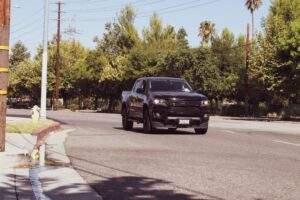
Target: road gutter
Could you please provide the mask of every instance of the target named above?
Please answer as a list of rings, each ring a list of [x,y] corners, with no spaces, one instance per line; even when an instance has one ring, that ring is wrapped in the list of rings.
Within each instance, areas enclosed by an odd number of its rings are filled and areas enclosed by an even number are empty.
[[[287,142],[286,141],[276,140],[272,140],[273,142],[280,143],[288,145],[296,146],[300,147],[300,144]]]

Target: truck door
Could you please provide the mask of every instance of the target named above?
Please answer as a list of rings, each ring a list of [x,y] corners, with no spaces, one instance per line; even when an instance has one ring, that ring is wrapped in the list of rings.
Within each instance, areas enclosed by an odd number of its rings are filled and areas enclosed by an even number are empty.
[[[137,80],[134,86],[131,94],[129,98],[130,106],[129,104],[130,109],[129,112],[130,116],[136,118],[138,116],[137,111],[138,110],[137,105],[137,97],[138,99],[137,89],[141,87],[141,82],[142,82],[141,80]]]
[[[143,119],[143,111],[144,101],[146,97],[146,81],[144,80],[142,80],[139,86],[139,87],[143,93],[137,93],[136,104],[136,117],[140,119]]]

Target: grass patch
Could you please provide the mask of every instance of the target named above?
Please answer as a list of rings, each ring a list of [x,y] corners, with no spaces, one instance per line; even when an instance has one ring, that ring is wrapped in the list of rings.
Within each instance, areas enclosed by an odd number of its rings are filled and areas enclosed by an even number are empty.
[[[51,120],[41,120],[37,123],[34,123],[30,120],[26,121],[10,122],[9,121],[6,125],[6,133],[20,133],[20,134],[24,133],[29,134],[33,133],[38,130],[44,128],[45,128],[53,124],[55,122]]]

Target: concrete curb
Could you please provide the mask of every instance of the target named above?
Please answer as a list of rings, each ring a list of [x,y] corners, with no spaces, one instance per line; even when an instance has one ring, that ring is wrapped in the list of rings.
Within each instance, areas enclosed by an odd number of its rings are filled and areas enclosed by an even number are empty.
[[[46,145],[46,154],[48,159],[57,163],[63,164],[67,164],[67,165],[71,164],[71,162],[66,153],[65,148],[65,142],[67,138],[69,133],[73,132],[76,129],[68,129],[64,130],[55,132],[50,132],[47,137],[45,141]]]
[[[104,200],[95,190],[90,187],[71,165],[71,161],[67,155],[65,147],[65,143],[67,139],[69,133],[75,131],[75,129],[65,129],[65,130],[54,132],[50,132],[45,140],[46,146],[46,155],[48,160],[52,161],[55,165],[62,166],[60,167],[53,168],[50,173],[42,173],[38,175],[43,186],[44,193],[51,198],[55,199],[55,197],[51,195],[50,191],[56,188],[66,188],[68,191],[68,193],[72,193],[72,200],[88,199],[91,200]],[[44,180],[54,178],[61,180],[59,183],[51,184],[44,182]]]
[[[212,116],[209,118],[214,119],[232,120],[249,121],[254,121],[271,122],[278,122],[287,123],[291,123],[295,124],[300,123],[300,120],[284,120],[277,118],[273,118],[261,117],[257,118],[253,117],[237,117],[221,116]]]
[[[37,135],[38,137],[38,141],[41,140],[42,140],[51,132],[53,132],[59,130],[59,129],[61,125],[59,122],[54,122],[54,123],[48,126],[49,127],[42,128],[32,133],[33,135]]]
[[[59,129],[61,125],[60,123],[56,122],[54,122],[54,123],[44,128],[42,128],[38,130],[31,134],[16,134],[10,133],[6,138],[6,144],[7,148],[6,152],[2,153],[0,153],[0,167],[5,168],[15,167],[22,166],[27,166],[30,162],[28,157],[34,149],[38,149],[43,143],[44,145],[44,141],[48,134]]]
[[[52,132],[59,129],[61,125],[59,122],[54,122],[54,123],[45,128],[42,128],[32,133],[35,135],[44,134],[48,134],[46,133]]]
[[[61,125],[59,122],[54,122],[54,123],[48,126],[49,127],[42,128],[32,133],[32,135],[33,135],[37,136],[36,143],[32,151],[32,153],[37,150],[43,145],[45,144],[45,141],[49,134],[52,132],[59,130],[59,129]],[[34,154],[30,155],[33,156],[33,155]]]
[[[0,184],[1,188],[0,199],[10,199],[15,197],[18,199],[48,199],[46,197],[50,197],[53,199],[66,199],[79,200],[83,199],[96,200],[103,200],[103,198],[79,175],[75,169],[70,166],[70,160],[66,154],[64,144],[69,133],[75,130],[74,129],[70,129],[59,131],[61,124],[56,122],[49,126],[36,131],[32,134],[23,135],[17,134],[11,134],[9,140],[5,141],[11,146],[10,151],[5,154],[0,154],[0,176],[1,182],[4,181],[4,185]],[[27,155],[34,149],[39,147],[42,144],[46,144],[46,156],[55,163],[48,162],[50,166],[45,167],[31,168],[28,164],[30,161]],[[15,184],[15,188],[8,187]]]

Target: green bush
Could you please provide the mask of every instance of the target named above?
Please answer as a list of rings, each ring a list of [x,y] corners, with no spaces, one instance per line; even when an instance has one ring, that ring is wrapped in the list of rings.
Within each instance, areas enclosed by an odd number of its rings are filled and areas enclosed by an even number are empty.
[[[236,104],[232,105],[229,105],[223,106],[222,111],[222,115],[227,116],[244,116],[245,114],[245,106],[241,104]]]
[[[281,117],[284,119],[288,119],[293,116],[296,117],[300,117],[300,105],[296,104],[291,104],[284,108],[283,109],[281,113]]]
[[[258,117],[267,116],[268,112],[268,110],[266,104],[264,102],[260,102],[258,106],[253,107],[252,111],[252,115],[255,117]]]
[[[79,109],[79,106],[76,104],[70,104],[66,107],[69,109],[74,112],[75,111]]]

